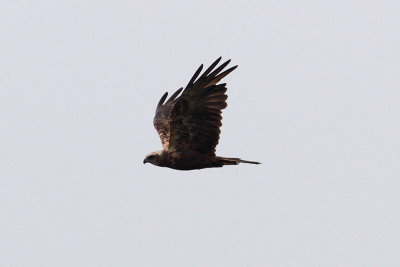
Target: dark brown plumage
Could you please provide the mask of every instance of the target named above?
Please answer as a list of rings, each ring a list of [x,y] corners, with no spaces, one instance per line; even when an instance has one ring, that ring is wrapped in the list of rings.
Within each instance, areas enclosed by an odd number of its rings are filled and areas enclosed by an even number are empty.
[[[257,162],[248,161],[237,158],[229,158],[217,157],[215,154],[215,149],[218,144],[222,117],[221,116],[222,111],[227,105],[226,101],[227,97],[226,92],[227,88],[225,83],[218,84],[219,81],[238,67],[234,66],[224,71],[222,70],[229,64],[230,59],[216,68],[222,57],[220,57],[199,77],[204,65],[199,67],[189,82],[184,90],[180,88],[166,101],[165,101],[169,93],[165,93],[161,98],[157,106],[156,113],[153,122],[161,140],[163,150],[151,153],[145,158],[144,163],[149,162],[155,165],[165,167],[182,170],[187,170],[214,167],[221,167],[224,165],[236,165],[240,163],[245,163],[260,164]],[[182,91],[182,95],[178,96]]]

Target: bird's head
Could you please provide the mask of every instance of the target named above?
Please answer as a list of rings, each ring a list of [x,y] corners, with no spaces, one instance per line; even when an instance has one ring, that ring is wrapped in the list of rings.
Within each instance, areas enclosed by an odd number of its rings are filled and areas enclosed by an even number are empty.
[[[161,165],[161,155],[162,151],[156,151],[148,154],[143,161],[143,164],[148,163],[150,163],[154,165],[159,166]]]

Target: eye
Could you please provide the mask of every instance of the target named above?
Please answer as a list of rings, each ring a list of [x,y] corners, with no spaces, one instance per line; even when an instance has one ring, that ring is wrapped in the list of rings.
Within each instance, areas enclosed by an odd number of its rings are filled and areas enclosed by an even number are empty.
[[[147,158],[151,159],[154,158],[154,155],[152,155]]]

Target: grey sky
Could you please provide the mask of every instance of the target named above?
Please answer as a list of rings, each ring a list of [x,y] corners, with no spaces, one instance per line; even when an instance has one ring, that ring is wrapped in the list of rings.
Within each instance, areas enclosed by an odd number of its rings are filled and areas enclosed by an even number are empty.
[[[2,1],[0,11],[0,266],[354,266],[394,266],[400,263],[400,163],[400,77],[400,1],[155,1]],[[224,110],[222,133],[217,152],[220,156],[237,157],[264,162],[260,166],[248,165],[184,172],[142,164],[145,154],[162,148],[152,122],[156,103],[165,91],[171,92],[185,85],[200,64],[211,64],[219,55],[240,67],[223,80],[228,84],[228,108]]]

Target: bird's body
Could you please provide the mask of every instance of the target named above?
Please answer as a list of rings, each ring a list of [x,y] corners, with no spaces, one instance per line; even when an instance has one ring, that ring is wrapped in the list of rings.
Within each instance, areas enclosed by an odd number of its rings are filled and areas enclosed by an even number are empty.
[[[221,120],[221,110],[227,106],[226,84],[217,84],[220,80],[234,70],[237,66],[232,67],[224,72],[220,73],[230,62],[230,59],[214,70],[221,58],[219,58],[198,78],[203,66],[200,66],[184,90],[180,87],[165,103],[168,93],[164,94],[158,103],[153,123],[160,137],[163,147],[162,151],[153,152],[146,156],[144,163],[148,162],[161,167],[167,167],[180,170],[188,170],[215,167],[221,167],[224,165],[236,165],[240,163],[247,163],[260,164],[257,162],[247,161],[236,158],[229,158],[217,157],[215,154],[215,149],[219,139]],[[182,93],[178,98],[177,96],[183,91]]]
[[[167,167],[179,170],[186,170],[206,168],[213,167],[217,167],[217,162],[215,162],[215,158],[210,157],[207,155],[199,152],[189,153],[187,154],[179,152],[171,151],[161,151],[159,158],[159,165],[156,166]]]

